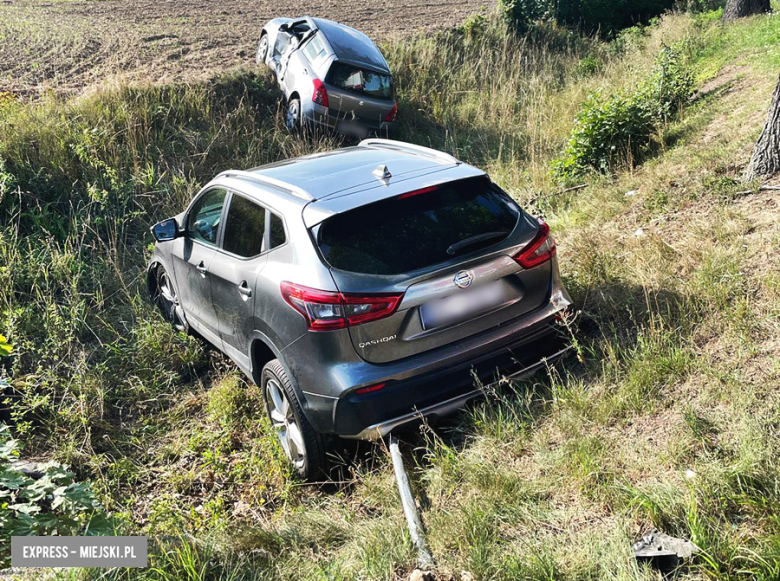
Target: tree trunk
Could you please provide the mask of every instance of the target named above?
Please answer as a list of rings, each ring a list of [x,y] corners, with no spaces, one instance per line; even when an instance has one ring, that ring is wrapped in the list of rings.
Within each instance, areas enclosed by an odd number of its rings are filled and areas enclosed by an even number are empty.
[[[780,171],[780,77],[773,94],[772,100],[764,128],[755,146],[750,163],[747,169],[745,178],[749,180],[759,176],[770,176]]]
[[[725,21],[733,20],[737,18],[763,13],[771,12],[770,0],[728,0],[722,18]]]

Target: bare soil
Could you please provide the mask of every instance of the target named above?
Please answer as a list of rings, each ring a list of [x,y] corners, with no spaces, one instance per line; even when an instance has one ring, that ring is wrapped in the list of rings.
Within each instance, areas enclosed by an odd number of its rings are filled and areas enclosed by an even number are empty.
[[[311,0],[304,5],[290,0],[0,0],[0,90],[26,96],[37,96],[47,91],[72,92],[98,81],[118,77],[138,81],[161,82],[202,79],[220,71],[254,64],[254,54],[262,25],[271,18],[283,16],[295,17],[304,14],[336,20],[360,29],[376,40],[459,24],[470,14],[493,2],[480,0],[441,0],[436,2],[407,0]]]

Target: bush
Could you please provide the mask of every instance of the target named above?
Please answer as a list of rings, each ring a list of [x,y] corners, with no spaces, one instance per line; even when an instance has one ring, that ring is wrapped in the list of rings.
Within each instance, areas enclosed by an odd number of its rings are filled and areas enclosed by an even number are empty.
[[[105,535],[114,533],[114,525],[103,511],[89,485],[75,482],[72,473],[55,463],[50,463],[41,467],[43,475],[36,479],[16,469],[12,462],[19,457],[19,441],[10,438],[8,426],[0,426],[0,548],[0,566],[6,566],[9,558],[11,536],[50,535]]]
[[[587,33],[599,33],[603,36],[611,36],[619,30],[641,23],[646,23],[674,6],[674,0],[499,0],[499,5],[510,22],[523,31],[534,21],[553,19],[562,24],[578,28]]]
[[[576,119],[572,133],[562,157],[553,163],[553,176],[563,181],[574,178],[594,169],[602,173],[608,173],[617,167],[631,165],[641,160],[650,145],[652,136],[659,126],[677,112],[691,96],[693,87],[693,77],[686,61],[684,47],[664,47],[658,55],[651,75],[648,80],[631,93],[619,93],[605,99],[599,92],[590,95]]]

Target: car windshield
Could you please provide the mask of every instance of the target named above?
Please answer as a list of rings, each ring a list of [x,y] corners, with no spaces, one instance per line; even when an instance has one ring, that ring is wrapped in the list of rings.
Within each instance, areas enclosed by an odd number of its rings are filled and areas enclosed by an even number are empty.
[[[326,77],[326,83],[338,88],[379,98],[391,99],[393,94],[392,76],[375,72],[338,61],[335,61],[331,66]]]
[[[399,274],[438,264],[454,258],[501,242],[513,231],[521,214],[519,207],[484,176],[448,183],[431,190],[426,189],[366,205],[334,216],[323,222],[317,233],[318,245],[325,260],[334,268],[351,272],[388,275]]]

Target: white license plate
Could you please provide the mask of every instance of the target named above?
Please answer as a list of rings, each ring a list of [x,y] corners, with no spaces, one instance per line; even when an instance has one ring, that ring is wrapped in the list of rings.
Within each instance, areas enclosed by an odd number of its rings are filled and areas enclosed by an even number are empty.
[[[420,310],[423,328],[428,329],[463,321],[470,317],[490,310],[506,301],[507,297],[505,288],[501,281],[493,282],[458,292],[443,298],[433,300],[423,305]]]

